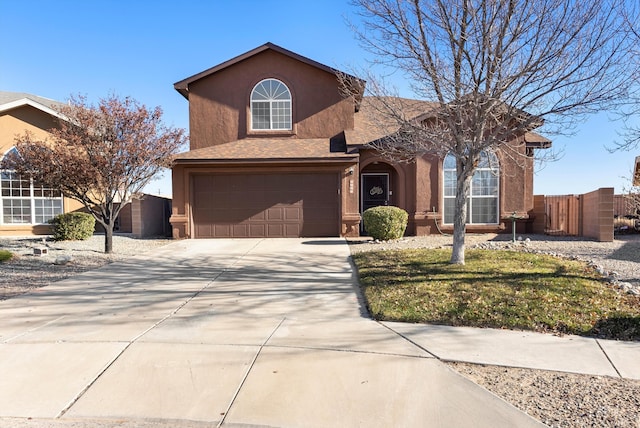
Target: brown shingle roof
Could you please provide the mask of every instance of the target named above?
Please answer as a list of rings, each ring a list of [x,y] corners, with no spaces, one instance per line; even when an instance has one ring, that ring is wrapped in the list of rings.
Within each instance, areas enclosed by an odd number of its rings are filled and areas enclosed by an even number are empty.
[[[364,97],[359,111],[354,116],[354,130],[345,130],[346,141],[349,146],[358,145],[362,145],[379,139],[395,132],[399,129],[398,120],[394,118],[390,112],[399,112],[402,116],[402,120],[413,120],[425,115],[437,107],[438,103],[395,97]]]
[[[194,150],[176,155],[175,160],[179,162],[220,161],[291,161],[295,160],[306,161],[335,161],[356,159],[359,155],[346,153],[343,147],[336,149],[332,148],[333,144],[329,138],[305,139],[283,138],[248,138],[227,143]]]
[[[439,103],[394,97],[364,97],[359,111],[354,115],[354,130],[345,130],[346,141],[348,146],[357,146],[372,142],[398,131],[400,121],[425,120],[438,108]],[[526,132],[524,138],[528,146],[534,148],[550,148],[552,141],[535,132]],[[401,115],[397,119],[394,114]]]
[[[547,148],[551,147],[552,141],[545,137],[535,132],[531,131],[526,133],[525,134],[524,139],[527,146],[534,147],[543,148]]]

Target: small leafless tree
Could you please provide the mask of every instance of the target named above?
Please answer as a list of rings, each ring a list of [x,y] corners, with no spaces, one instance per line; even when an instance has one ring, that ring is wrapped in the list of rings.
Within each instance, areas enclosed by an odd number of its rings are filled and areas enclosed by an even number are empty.
[[[185,130],[164,126],[161,121],[162,111],[159,107],[151,110],[128,97],[122,98],[112,95],[99,101],[98,105],[90,105],[84,97],[72,97],[69,104],[59,109],[61,118],[57,127],[50,130],[51,138],[43,140],[26,133],[16,138],[17,154],[5,156],[3,168],[14,170],[23,177],[29,177],[41,185],[60,190],[65,196],[80,202],[105,230],[105,253],[113,251],[113,230],[115,221],[120,211],[160,170],[171,166],[172,156],[186,141]]]
[[[419,98],[436,102],[435,106],[422,117],[408,117],[397,101],[384,103],[381,113],[397,121],[396,131],[390,137],[375,142],[374,147],[393,160],[406,160],[422,154],[452,155],[456,158],[457,172],[452,263],[464,264],[467,200],[471,180],[484,151],[498,153],[515,158],[526,155],[521,138],[525,133],[544,125],[545,133],[565,133],[587,114],[609,107],[626,94],[628,83],[626,56],[632,45],[626,36],[621,16],[625,1],[525,0],[353,0],[362,18],[362,26],[355,29],[361,42],[381,63],[405,73],[409,78],[412,90]],[[388,91],[376,76],[366,75],[369,93],[378,96],[388,95]]]

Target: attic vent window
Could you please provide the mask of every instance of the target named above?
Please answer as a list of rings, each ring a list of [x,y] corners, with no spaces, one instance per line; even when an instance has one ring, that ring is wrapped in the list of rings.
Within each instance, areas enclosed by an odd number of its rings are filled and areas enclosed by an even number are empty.
[[[274,79],[265,79],[257,84],[254,88],[251,94],[251,106],[252,130],[291,130],[291,94],[287,86],[278,80]]]

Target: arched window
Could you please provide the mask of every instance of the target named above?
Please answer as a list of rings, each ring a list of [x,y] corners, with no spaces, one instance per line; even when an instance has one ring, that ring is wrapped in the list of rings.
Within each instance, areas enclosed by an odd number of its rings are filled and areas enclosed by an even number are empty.
[[[60,191],[39,185],[31,180],[22,178],[12,170],[0,170],[0,186],[1,190],[0,205],[2,214],[0,224],[44,224],[57,215],[63,213],[63,198]],[[17,151],[14,147],[5,154],[18,155]]]
[[[291,116],[291,93],[285,84],[275,79],[265,79],[258,83],[251,92],[251,130],[290,130],[292,121]]]
[[[467,202],[467,224],[498,224],[499,180],[499,165],[497,157],[494,153],[483,151],[477,168],[473,176],[470,187],[470,195]],[[443,162],[444,176],[444,224],[452,224],[454,217],[457,172],[455,155],[448,154]]]

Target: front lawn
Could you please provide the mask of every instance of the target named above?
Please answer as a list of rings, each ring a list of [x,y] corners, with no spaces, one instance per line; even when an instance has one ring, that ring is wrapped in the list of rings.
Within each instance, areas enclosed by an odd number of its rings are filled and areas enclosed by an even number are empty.
[[[640,340],[640,297],[619,293],[606,284],[593,269],[583,262],[567,260],[545,255],[513,251],[483,250],[467,250],[465,266],[448,264],[452,251],[439,249],[365,252],[353,255],[369,310],[374,318],[380,320],[545,331],[602,337],[626,340]]]

